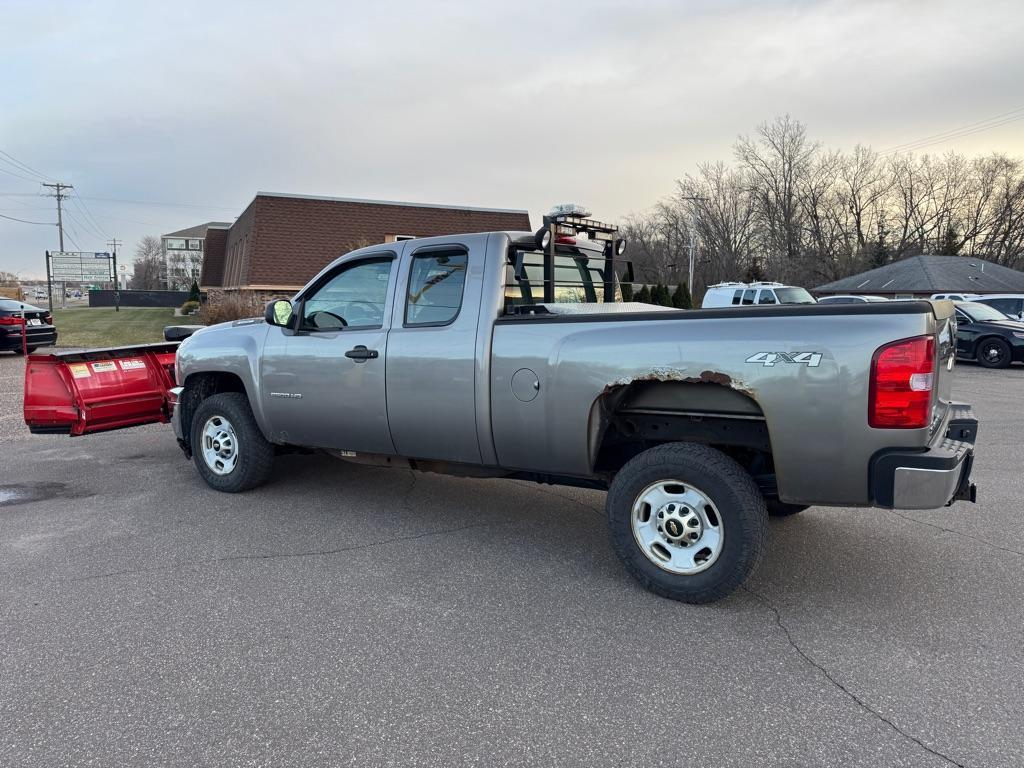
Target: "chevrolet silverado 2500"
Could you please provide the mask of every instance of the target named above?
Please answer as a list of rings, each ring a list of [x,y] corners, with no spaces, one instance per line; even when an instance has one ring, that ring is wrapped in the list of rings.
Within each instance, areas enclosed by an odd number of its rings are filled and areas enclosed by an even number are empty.
[[[564,216],[537,233],[497,232],[434,237],[361,248],[332,262],[292,299],[270,302],[264,317],[200,329],[174,350],[172,345],[32,356],[26,374],[26,420],[35,431],[81,433],[170,419],[178,441],[211,488],[232,493],[254,488],[268,479],[275,454],[295,446],[326,451],[346,460],[453,474],[512,478],[605,489],[611,545],[631,574],[658,595],[690,602],[716,601],[736,588],[755,567],[765,545],[767,515],[793,514],[811,505],[928,509],[975,497],[970,475],[977,424],[968,405],[950,400],[955,350],[954,308],[950,302],[917,301],[827,306],[767,306],[679,311],[620,301],[614,228]]]

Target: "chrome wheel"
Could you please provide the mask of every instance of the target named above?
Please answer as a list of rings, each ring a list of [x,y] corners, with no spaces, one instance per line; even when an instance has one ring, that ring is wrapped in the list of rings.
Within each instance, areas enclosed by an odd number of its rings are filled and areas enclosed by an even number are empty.
[[[687,575],[698,573],[710,567],[718,558],[722,550],[725,532],[718,510],[708,496],[693,486],[674,480],[662,480],[647,486],[637,497],[632,508],[632,528],[635,541],[648,560],[660,568],[674,574]]]
[[[233,426],[224,416],[214,415],[207,419],[202,429],[202,454],[205,462],[211,471],[218,475],[226,475],[232,472],[236,465],[238,454],[238,446],[236,434]]]

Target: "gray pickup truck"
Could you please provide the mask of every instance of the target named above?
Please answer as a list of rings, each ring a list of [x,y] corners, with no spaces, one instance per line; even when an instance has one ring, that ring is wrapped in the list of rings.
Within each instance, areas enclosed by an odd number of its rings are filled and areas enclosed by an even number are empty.
[[[686,602],[711,602],[733,591],[755,567],[765,546],[767,516],[795,514],[810,505],[928,509],[975,497],[970,475],[977,424],[968,406],[950,399],[956,341],[952,303],[921,301],[825,306],[772,306],[680,311],[620,301],[616,235],[563,219],[536,233],[496,232],[435,237],[363,247],[332,262],[292,299],[270,302],[264,317],[204,328],[179,344],[169,415],[179,443],[210,487],[227,493],[252,489],[267,480],[276,453],[299,448],[323,450],[349,461],[477,477],[498,477],[605,489],[611,544],[629,571],[650,591]]]

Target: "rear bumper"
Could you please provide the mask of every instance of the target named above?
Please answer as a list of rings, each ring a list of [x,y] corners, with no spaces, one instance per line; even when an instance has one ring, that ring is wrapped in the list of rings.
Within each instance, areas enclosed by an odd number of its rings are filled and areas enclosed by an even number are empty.
[[[873,502],[880,507],[899,509],[933,509],[949,505],[958,500],[976,501],[976,487],[970,478],[974,455],[974,445],[977,435],[978,423],[969,405],[961,403],[953,403],[946,433],[941,440],[923,450],[889,449],[880,452],[873,457],[870,469],[870,480]]]
[[[51,326],[30,326],[26,333],[26,345],[30,347],[55,346],[58,334],[55,328]],[[21,327],[0,329],[0,350],[20,350],[23,344]]]

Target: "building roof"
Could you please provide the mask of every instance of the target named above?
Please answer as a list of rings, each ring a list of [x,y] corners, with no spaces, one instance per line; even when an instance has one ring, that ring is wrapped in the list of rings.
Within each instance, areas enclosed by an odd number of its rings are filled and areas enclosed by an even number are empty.
[[[173,237],[178,238],[205,238],[206,232],[209,228],[230,228],[232,222],[208,222],[199,225],[162,235],[163,238]]]
[[[303,200],[309,200],[391,206],[397,206],[405,208],[428,208],[448,210],[475,211],[491,213],[528,214],[525,209],[512,209],[438,204],[341,197],[320,196],[262,191],[258,191],[255,197],[273,197]]]
[[[1005,292],[1024,292],[1024,272],[973,257],[960,256],[919,255],[900,260],[853,276],[819,286],[813,290],[825,293],[926,293],[949,292],[994,293]]]

